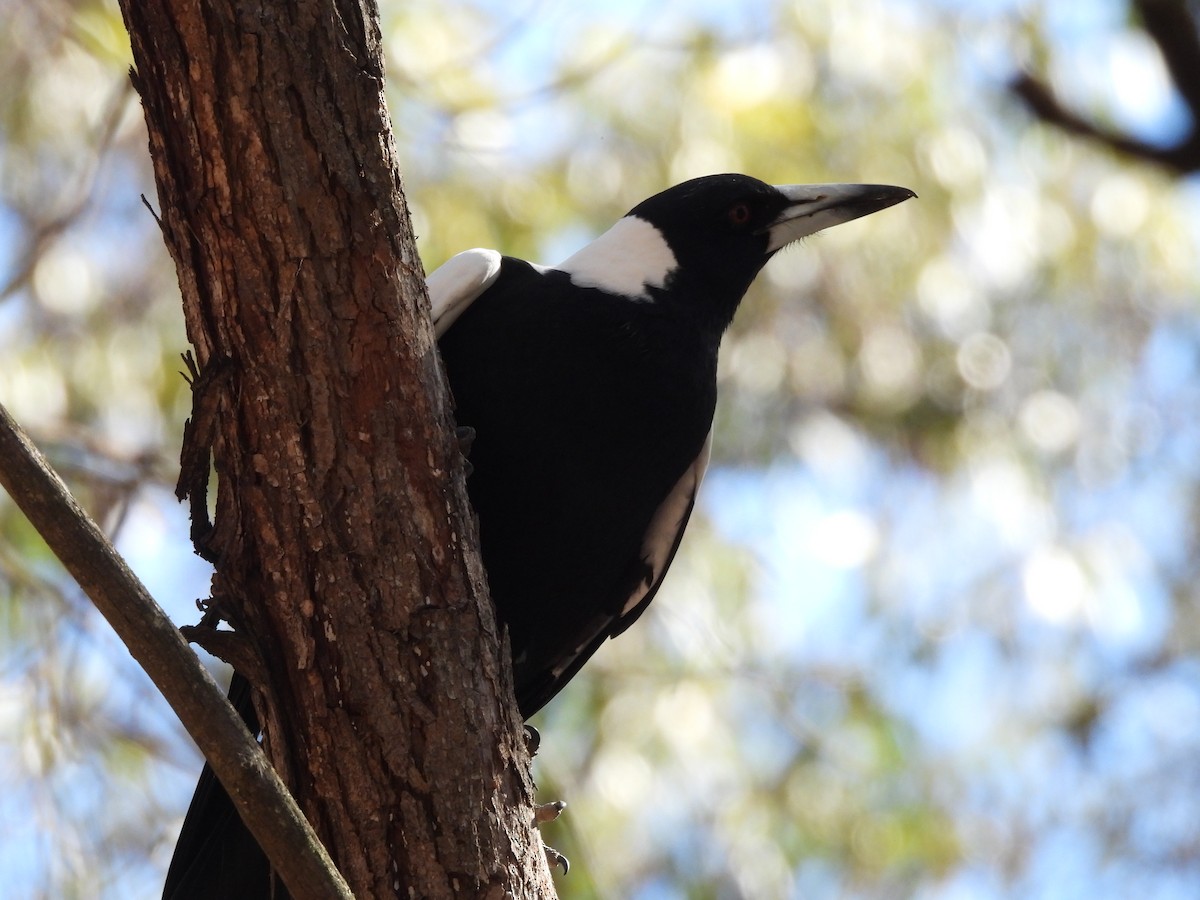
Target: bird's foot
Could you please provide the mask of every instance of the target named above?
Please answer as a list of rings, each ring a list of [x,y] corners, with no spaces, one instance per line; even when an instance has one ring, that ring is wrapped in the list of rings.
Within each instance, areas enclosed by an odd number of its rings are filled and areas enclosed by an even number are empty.
[[[527,744],[527,749],[531,758],[536,756],[540,747],[541,739],[540,732],[531,725],[524,724],[524,733]]]
[[[542,824],[556,820],[561,814],[568,804],[561,800],[534,806],[533,825],[539,829]],[[564,876],[569,872],[569,861],[567,857],[548,845],[543,843],[544,852],[548,863],[552,870],[560,868]],[[529,724],[524,724],[524,733],[530,758],[535,757],[540,747],[541,737],[537,729]]]
[[[463,462],[465,476],[469,477],[473,471],[473,466],[469,458],[470,450],[476,438],[477,432],[472,426],[456,426],[455,431],[455,436]]]
[[[539,828],[543,824],[557,819],[568,804],[561,800],[535,806],[534,811],[534,825]],[[551,869],[560,868],[564,876],[569,873],[569,861],[567,857],[548,845],[543,843],[544,852]]]
[[[548,845],[543,844],[543,846],[547,861],[551,869],[560,868],[564,876],[568,874],[570,864],[568,858],[553,848]]]
[[[553,821],[559,817],[567,804],[560,800],[549,803],[539,805],[534,808],[534,824],[538,827],[547,822]]]

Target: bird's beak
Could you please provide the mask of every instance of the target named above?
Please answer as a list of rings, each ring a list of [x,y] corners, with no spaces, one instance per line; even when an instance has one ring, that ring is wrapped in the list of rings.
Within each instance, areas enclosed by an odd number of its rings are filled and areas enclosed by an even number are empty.
[[[797,240],[827,228],[871,214],[916,196],[912,190],[899,186],[860,184],[819,184],[815,185],[778,185],[774,187],[789,199],[789,204],[777,218],[765,229],[769,236],[768,252],[772,253]]]

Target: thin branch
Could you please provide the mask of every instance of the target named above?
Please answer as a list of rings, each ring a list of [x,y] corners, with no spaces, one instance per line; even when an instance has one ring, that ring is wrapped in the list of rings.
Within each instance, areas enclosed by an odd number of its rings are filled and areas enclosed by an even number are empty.
[[[1141,19],[1142,26],[1158,47],[1176,88],[1190,109],[1194,121],[1200,121],[1200,29],[1193,15],[1181,0],[1134,0],[1133,5]]]
[[[1143,29],[1159,49],[1174,85],[1190,112],[1191,127],[1187,135],[1171,146],[1159,146],[1107,128],[1064,107],[1049,86],[1029,72],[1022,72],[1012,79],[1008,88],[1039,119],[1064,131],[1101,144],[1125,156],[1163,166],[1179,174],[1200,171],[1200,25],[1190,7],[1179,0],[1131,0],[1131,8],[1137,14]]]
[[[210,675],[169,619],[6,410],[0,404],[0,482],[102,614],[171,705],[234,800],[236,808],[296,900],[353,900],[352,894],[291,795]]]
[[[92,203],[97,177],[113,143],[132,89],[128,79],[121,79],[115,86],[106,105],[106,111],[100,120],[96,134],[89,136],[86,146],[95,148],[94,152],[70,182],[69,189],[61,191],[61,196],[72,198],[68,207],[49,219],[31,222],[25,230],[29,235],[25,248],[19,255],[10,278],[0,286],[0,301],[6,300],[29,282],[38,263],[47,251],[62,234],[75,224]]]
[[[1031,112],[1043,121],[1069,133],[1100,143],[1117,152],[1140,160],[1164,166],[1180,174],[1184,174],[1200,170],[1200,140],[1195,129],[1183,140],[1171,146],[1158,146],[1103,127],[1063,107],[1050,88],[1030,73],[1020,73],[1009,83],[1009,90],[1024,102]]]

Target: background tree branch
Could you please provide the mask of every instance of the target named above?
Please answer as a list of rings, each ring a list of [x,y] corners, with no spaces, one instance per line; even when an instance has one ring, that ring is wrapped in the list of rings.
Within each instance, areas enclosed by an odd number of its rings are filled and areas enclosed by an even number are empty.
[[[1133,0],[1131,7],[1143,29],[1158,47],[1176,90],[1189,108],[1191,126],[1187,134],[1174,144],[1162,145],[1154,144],[1104,126],[1063,106],[1049,85],[1030,72],[1021,72],[1011,80],[1010,89],[1039,119],[1068,133],[1096,142],[1126,156],[1166,167],[1179,175],[1200,171],[1200,29],[1194,11],[1181,0]]]

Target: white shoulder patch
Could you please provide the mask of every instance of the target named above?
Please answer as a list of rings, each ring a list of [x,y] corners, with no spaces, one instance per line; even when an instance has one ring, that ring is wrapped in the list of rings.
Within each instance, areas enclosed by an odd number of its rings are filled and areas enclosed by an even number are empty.
[[[678,267],[677,259],[659,230],[649,222],[637,216],[625,216],[599,237],[554,268],[568,273],[577,286],[598,288],[611,293],[648,299],[648,287],[662,288]]]
[[[436,337],[440,339],[468,306],[494,283],[500,272],[502,256],[494,250],[476,248],[459,253],[448,260],[427,277],[427,287],[430,298]]]

